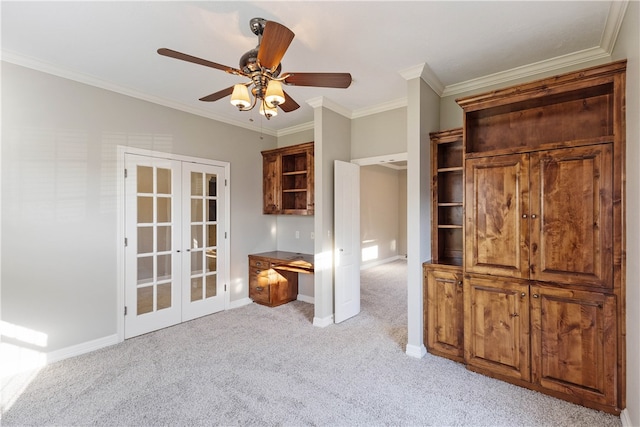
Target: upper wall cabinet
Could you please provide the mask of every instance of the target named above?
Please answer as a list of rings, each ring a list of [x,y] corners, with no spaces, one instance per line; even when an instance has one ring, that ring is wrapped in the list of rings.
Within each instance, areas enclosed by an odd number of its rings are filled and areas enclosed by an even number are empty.
[[[274,149],[262,151],[263,159],[263,214],[302,215],[314,215],[314,142]]]

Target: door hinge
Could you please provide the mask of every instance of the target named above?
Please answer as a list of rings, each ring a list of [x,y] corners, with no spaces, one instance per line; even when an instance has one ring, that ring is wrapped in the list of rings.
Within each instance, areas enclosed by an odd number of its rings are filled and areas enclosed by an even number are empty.
[[[227,185],[227,179],[224,180],[225,186],[226,188]]]
[[[128,240],[125,236],[124,243],[125,247],[129,246],[128,245]]]
[[[127,313],[127,306],[125,306],[124,309],[124,314],[126,317]]]
[[[224,292],[227,292],[227,284],[225,284],[224,287]]]
[[[124,172],[124,176],[126,179],[128,175],[127,170],[125,167]]]
[[[227,237],[227,233],[225,230],[224,236],[225,240]]]

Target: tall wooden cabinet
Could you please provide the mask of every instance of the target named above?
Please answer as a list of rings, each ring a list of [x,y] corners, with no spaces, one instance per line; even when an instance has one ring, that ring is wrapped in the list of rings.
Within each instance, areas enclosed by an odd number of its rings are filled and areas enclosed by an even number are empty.
[[[624,226],[625,79],[626,61],[621,61],[457,100],[464,112],[464,163],[463,326],[463,359],[470,369],[580,404],[618,414],[625,406],[625,331]],[[427,304],[426,322],[433,319],[432,306]],[[437,326],[448,331],[460,321],[454,318],[451,325]]]
[[[314,142],[301,144],[275,149],[262,151],[263,159],[263,214],[302,215],[314,215]]]
[[[432,169],[432,260],[424,264],[424,301],[425,313],[424,322],[425,326],[424,341],[429,352],[459,361],[463,361],[463,294],[462,267],[463,245],[463,147],[462,128],[431,133]]]

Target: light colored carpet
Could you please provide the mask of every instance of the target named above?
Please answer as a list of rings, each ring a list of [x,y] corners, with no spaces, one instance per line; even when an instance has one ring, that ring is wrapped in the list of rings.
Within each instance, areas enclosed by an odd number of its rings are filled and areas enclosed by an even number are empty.
[[[8,411],[3,414],[2,426],[25,425],[183,426],[216,425],[301,426],[403,425],[602,426],[620,426],[620,418],[592,410],[467,371],[463,365],[431,355],[419,360],[406,355],[406,262],[398,261],[362,271],[362,311],[357,317],[322,329],[312,325],[313,305],[297,301],[273,309],[254,304],[209,316],[133,339],[108,348],[53,364],[42,370]]]

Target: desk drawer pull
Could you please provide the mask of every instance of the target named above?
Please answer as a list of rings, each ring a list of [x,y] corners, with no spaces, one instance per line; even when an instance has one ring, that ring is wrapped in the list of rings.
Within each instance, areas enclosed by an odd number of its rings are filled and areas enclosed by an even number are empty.
[[[263,271],[259,269],[255,270],[256,275],[257,274],[259,274]]]

